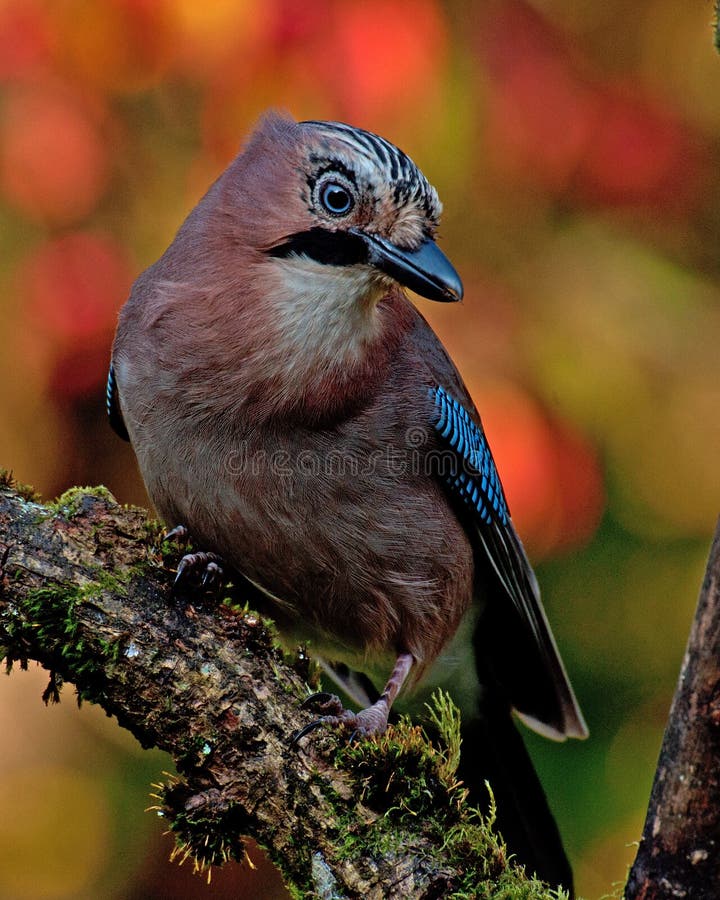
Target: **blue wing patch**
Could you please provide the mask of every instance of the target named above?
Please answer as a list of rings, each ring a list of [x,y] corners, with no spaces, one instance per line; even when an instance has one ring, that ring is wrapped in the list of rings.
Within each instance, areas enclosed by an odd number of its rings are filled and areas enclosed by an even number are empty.
[[[489,594],[493,612],[489,642],[483,651],[489,653],[515,707],[529,726],[549,737],[563,740],[566,736],[585,737],[587,730],[568,680],[541,603],[538,584],[520,541],[512,525],[499,477],[488,445],[481,428],[472,418],[468,411],[441,387],[429,388],[429,395],[434,407],[433,424],[442,442],[451,450],[449,472],[441,456],[442,471],[438,472],[455,495],[463,500],[475,514],[474,533],[511,605],[504,604]],[[512,646],[499,638],[508,633],[513,633]],[[518,670],[531,677],[518,679]],[[483,581],[478,588],[481,592],[486,585]],[[475,635],[485,632],[481,627]]]
[[[443,471],[442,476],[453,490],[479,514],[481,521],[487,524],[498,521],[505,526],[509,519],[509,512],[498,473],[489,447],[484,435],[465,408],[441,387],[437,386],[429,391],[435,410],[434,426],[440,436],[458,455],[461,466],[455,466],[450,473]]]

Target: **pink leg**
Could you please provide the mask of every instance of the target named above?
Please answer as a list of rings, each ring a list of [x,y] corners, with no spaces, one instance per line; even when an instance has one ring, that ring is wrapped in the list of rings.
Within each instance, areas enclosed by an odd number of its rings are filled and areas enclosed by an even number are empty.
[[[410,672],[414,661],[411,654],[403,653],[398,656],[392,673],[379,699],[373,704],[357,713],[345,709],[337,696],[325,694],[312,695],[306,702],[321,701],[316,706],[327,713],[303,728],[293,738],[293,745],[310,732],[323,725],[338,725],[352,732],[353,736],[365,737],[383,733],[387,727],[390,709]]]
[[[397,659],[392,673],[381,695],[380,700],[386,699],[388,706],[388,711],[392,705],[408,676],[411,670],[414,661],[412,655],[408,653],[402,653]]]

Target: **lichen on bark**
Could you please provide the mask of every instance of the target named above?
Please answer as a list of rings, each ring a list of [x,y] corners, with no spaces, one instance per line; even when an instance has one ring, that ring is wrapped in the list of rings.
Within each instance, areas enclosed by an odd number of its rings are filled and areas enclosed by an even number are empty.
[[[156,806],[176,836],[178,855],[192,857],[198,870],[244,857],[243,836],[253,836],[280,868],[294,896],[370,897],[465,897],[548,900],[559,895],[514,866],[490,823],[470,808],[455,775],[459,741],[453,706],[443,697],[424,730],[404,719],[383,737],[349,746],[342,735],[322,731],[294,746],[290,738],[311,715],[300,708],[312,670],[305,655],[290,658],[279,645],[272,623],[247,607],[247,598],[234,590],[221,603],[198,590],[174,595],[171,584],[180,549],[163,540],[162,529],[141,509],[120,506],[104,488],[74,488],[52,504],[43,505],[29,488],[18,491],[7,473],[0,473],[0,652],[9,666],[35,660],[51,672],[45,699],[57,699],[64,681],[74,684],[79,699],[97,703],[148,747],[156,746],[172,754],[178,775],[156,789]]]

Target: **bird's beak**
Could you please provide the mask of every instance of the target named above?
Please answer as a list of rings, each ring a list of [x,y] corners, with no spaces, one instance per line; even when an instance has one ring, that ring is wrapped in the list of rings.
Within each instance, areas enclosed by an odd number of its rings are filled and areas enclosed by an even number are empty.
[[[351,232],[362,239],[368,248],[368,263],[411,290],[428,299],[443,302],[452,302],[461,300],[463,295],[463,284],[457,272],[446,256],[432,239],[428,238],[415,250],[403,249],[376,235],[371,235],[357,229],[350,229]]]

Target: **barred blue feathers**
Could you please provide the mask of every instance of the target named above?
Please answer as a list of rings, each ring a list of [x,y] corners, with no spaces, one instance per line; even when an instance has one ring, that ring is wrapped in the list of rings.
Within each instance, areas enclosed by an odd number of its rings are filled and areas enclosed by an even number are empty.
[[[498,473],[490,449],[483,433],[464,407],[442,388],[438,386],[430,389],[437,417],[433,424],[442,439],[459,455],[460,467],[442,474],[449,485],[460,497],[478,513],[482,522],[488,524],[496,522],[506,525],[510,516]]]

